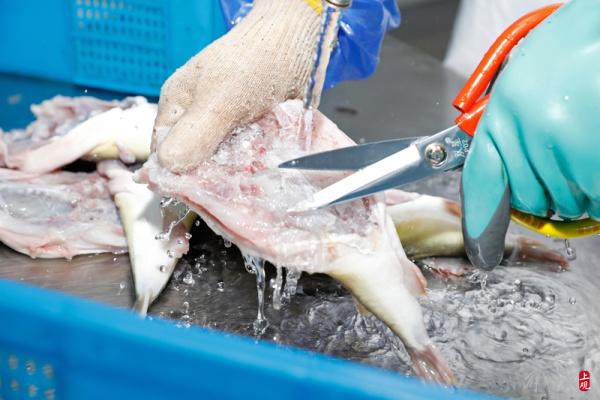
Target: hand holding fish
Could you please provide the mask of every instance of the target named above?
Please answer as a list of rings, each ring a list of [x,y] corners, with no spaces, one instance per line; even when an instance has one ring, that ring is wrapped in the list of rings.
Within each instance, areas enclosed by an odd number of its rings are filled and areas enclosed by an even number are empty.
[[[537,216],[547,216],[550,210],[565,219],[576,219],[586,213],[592,218],[600,220],[600,159],[596,153],[599,145],[600,73],[597,67],[600,62],[600,37],[597,28],[600,24],[600,0],[573,2],[564,6],[529,35],[515,51],[513,57],[495,84],[486,111],[479,124],[473,145],[465,164],[462,185],[464,216],[463,228],[467,252],[473,264],[493,266],[500,261],[502,248],[492,243],[503,243],[510,215],[510,207]]]
[[[226,35],[209,46],[176,71],[164,84],[161,91],[158,114],[155,123],[153,137],[153,149],[157,150],[161,164],[172,171],[179,172],[191,169],[212,155],[225,136],[237,127],[256,119],[283,101],[302,97],[308,80],[313,56],[313,50],[320,27],[320,17],[314,7],[304,0],[292,0],[284,2],[277,0],[256,0],[252,12]]]

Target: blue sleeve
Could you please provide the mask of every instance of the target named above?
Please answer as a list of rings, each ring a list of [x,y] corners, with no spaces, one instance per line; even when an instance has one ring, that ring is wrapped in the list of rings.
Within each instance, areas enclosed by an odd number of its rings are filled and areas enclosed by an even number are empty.
[[[325,89],[329,89],[346,80],[353,80],[366,78],[373,74],[379,61],[379,55],[384,36],[387,30],[398,27],[400,23],[400,14],[395,0],[353,0],[352,7],[344,11],[341,19],[337,45],[332,54],[326,77]],[[233,26],[251,10],[253,0],[220,0],[226,23],[229,28]]]

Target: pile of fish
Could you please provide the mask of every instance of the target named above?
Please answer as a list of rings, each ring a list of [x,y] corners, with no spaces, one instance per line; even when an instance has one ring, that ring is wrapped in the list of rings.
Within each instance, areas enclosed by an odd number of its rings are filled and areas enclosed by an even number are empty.
[[[288,101],[277,106],[259,120],[233,131],[210,158],[192,171],[176,175],[162,167],[156,155],[149,152],[156,107],[139,97],[110,102],[85,97],[75,98],[56,97],[32,108],[37,119],[24,130],[0,134],[0,162],[6,167],[0,171],[0,240],[14,249],[32,257],[71,257],[82,254],[129,251],[138,300],[135,307],[143,315],[165,286],[179,258],[188,251],[190,236],[187,232],[198,214],[214,232],[241,248],[249,271],[256,273],[259,290],[264,290],[264,260],[295,273],[326,273],[351,290],[360,311],[373,314],[390,327],[401,339],[412,358],[414,371],[419,376],[445,384],[454,383],[453,374],[438,350],[432,344],[425,329],[418,298],[426,293],[426,280],[412,260],[438,256],[464,257],[459,208],[453,201],[398,190],[326,209],[300,213],[288,212],[298,203],[339,178],[341,173],[279,170],[277,164],[306,154],[354,144],[337,126],[318,111],[305,111],[300,101]],[[505,256],[527,260],[544,260],[566,268],[566,260],[559,254],[532,240],[521,237],[508,237]],[[98,161],[96,172],[80,173],[57,171],[78,159]],[[456,269],[436,262],[435,271],[443,278],[464,276],[469,270],[464,262]],[[167,132],[158,132],[158,144]]]

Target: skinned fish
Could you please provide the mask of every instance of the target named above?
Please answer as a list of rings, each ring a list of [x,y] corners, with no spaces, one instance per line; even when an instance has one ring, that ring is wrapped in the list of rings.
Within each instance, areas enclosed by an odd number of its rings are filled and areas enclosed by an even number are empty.
[[[24,130],[14,130],[10,132],[0,132],[0,165],[27,172],[38,173],[48,173],[78,159],[99,160],[120,158],[123,162],[130,163],[146,160],[149,154],[153,124],[157,109],[157,105],[148,103],[144,97],[127,98],[121,101],[104,101],[89,97],[73,98],[59,96],[31,107],[37,119]]]
[[[128,247],[119,219],[116,208],[110,196],[107,181],[96,173],[83,173],[61,172],[49,174],[36,174],[4,169],[0,169],[0,240],[13,249],[34,258],[65,258],[70,259],[76,255],[108,252],[123,253]]]
[[[310,153],[350,145],[354,143],[330,121],[318,112],[304,114],[301,101],[290,101],[280,105],[256,123],[236,130],[219,148],[212,158],[190,173],[182,175],[173,174],[160,167],[156,155],[152,155],[143,168],[137,172],[138,182],[149,183],[152,190],[185,203],[202,218],[214,231],[235,244],[246,254],[263,258],[275,264],[300,271],[326,273],[348,287],[360,304],[383,321],[401,338],[412,358],[414,370],[419,376],[446,384],[453,383],[453,376],[444,359],[428,338],[417,297],[424,293],[426,283],[420,271],[405,255],[381,196],[367,198],[325,209],[292,215],[288,210],[320,189],[341,177],[340,173],[322,173],[280,170],[276,166],[283,161]]]
[[[187,234],[196,216],[191,214],[183,217],[169,213],[167,208],[161,206],[161,197],[148,189],[147,185],[135,183],[133,179],[133,173],[118,161],[103,161],[98,166],[98,171],[109,179],[108,187],[119,210],[120,216],[128,241],[129,256],[135,285],[136,299],[134,309],[145,317],[149,306],[159,295],[167,283],[180,257],[188,251],[189,241]],[[166,231],[170,231],[170,235],[161,235]]]

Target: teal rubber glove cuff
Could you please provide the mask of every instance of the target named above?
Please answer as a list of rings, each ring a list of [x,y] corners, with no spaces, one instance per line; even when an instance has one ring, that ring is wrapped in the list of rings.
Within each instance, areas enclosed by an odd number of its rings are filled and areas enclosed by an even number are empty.
[[[595,219],[600,218],[600,0],[573,0],[551,16],[525,38],[516,50],[493,88],[489,103],[481,120],[465,165],[462,179],[463,229],[467,253],[475,266],[490,269],[499,264],[510,213],[508,200],[515,209],[531,214],[544,217],[553,212],[566,219],[576,219],[586,214]]]

